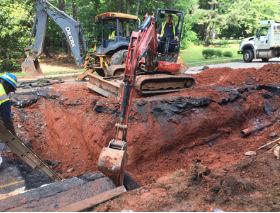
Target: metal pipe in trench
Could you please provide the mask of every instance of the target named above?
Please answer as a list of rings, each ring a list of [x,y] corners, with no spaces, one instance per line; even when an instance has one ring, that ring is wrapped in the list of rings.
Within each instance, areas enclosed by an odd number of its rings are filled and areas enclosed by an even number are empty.
[[[246,136],[252,133],[253,132],[261,130],[267,127],[272,125],[274,123],[272,122],[267,122],[262,124],[256,125],[252,128],[248,128],[241,131],[241,135],[244,136]]]

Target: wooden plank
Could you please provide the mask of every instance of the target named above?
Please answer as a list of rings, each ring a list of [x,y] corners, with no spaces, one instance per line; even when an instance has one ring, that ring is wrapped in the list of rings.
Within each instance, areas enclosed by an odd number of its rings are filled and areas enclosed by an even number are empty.
[[[43,187],[39,187],[31,190],[24,193],[13,196],[0,201],[1,203],[0,208],[0,212],[54,212],[66,207],[74,203],[82,202],[85,200],[94,196],[97,196],[105,192],[112,190],[116,188],[113,182],[106,176],[100,172],[92,172],[80,176],[51,183]]]
[[[125,192],[126,192],[126,190],[124,186],[121,186],[117,188],[100,194],[72,204],[58,210],[56,211],[59,212],[78,212],[83,211],[89,208],[106,201],[122,194]]]
[[[44,160],[43,160],[38,156],[37,156],[35,152],[27,146],[19,138],[15,136],[9,131],[5,128],[4,124],[1,120],[0,123],[0,140],[7,146],[20,158],[28,165],[33,169],[41,170],[43,173],[47,175],[49,179],[53,181],[57,181],[62,179],[57,173],[46,164]]]

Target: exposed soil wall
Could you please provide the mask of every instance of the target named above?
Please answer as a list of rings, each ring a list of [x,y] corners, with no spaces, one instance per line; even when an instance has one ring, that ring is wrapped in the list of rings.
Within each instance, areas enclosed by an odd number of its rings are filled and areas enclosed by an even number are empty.
[[[279,100],[277,87],[272,86],[268,87],[265,83],[274,83],[278,80],[269,82],[252,78],[252,84],[237,80],[238,75],[242,79],[242,74],[249,72],[263,76],[262,72],[270,73],[280,65],[266,65],[262,71],[240,69],[236,70],[222,69],[209,69],[195,76],[198,85],[193,89],[175,93],[134,99],[130,115],[128,131],[128,148],[129,160],[127,169],[131,172],[144,184],[152,182],[163,175],[171,173],[180,168],[188,168],[191,162],[199,162],[211,168],[217,168],[224,164],[238,162],[243,156],[245,151],[263,144],[265,140],[253,140],[241,137],[240,130],[270,120],[274,121],[278,116]],[[71,177],[88,172],[97,170],[97,162],[101,148],[107,145],[110,140],[115,137],[114,123],[118,122],[119,102],[114,100],[108,99],[88,90],[85,85],[69,84],[63,84],[14,95],[12,99],[14,113],[13,117],[21,137],[32,144],[32,149],[42,157],[47,160],[65,177]],[[264,107],[264,103],[269,103],[270,117]],[[74,168],[74,172],[66,173],[69,168]],[[271,79],[277,78],[278,74],[272,74]],[[232,80],[226,80],[230,75]]]

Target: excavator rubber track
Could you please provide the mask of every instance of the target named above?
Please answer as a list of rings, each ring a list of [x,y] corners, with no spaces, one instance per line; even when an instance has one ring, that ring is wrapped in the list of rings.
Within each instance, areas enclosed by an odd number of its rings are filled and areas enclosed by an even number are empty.
[[[193,88],[195,84],[195,79],[191,76],[190,76],[183,74],[174,75],[160,74],[156,74],[154,75],[140,75],[136,77],[135,87],[135,91],[139,94],[157,94],[175,92],[191,88]]]
[[[191,88],[193,88],[195,84],[195,79],[191,76],[183,74],[172,75],[164,74],[156,74],[152,75],[139,75],[136,77],[135,88],[134,86],[136,92],[141,95],[149,95],[175,92]],[[123,82],[119,79],[109,78],[103,78],[93,74],[89,74],[89,79],[88,88],[94,91],[107,97],[117,99],[115,100],[120,100],[122,93],[123,86]]]

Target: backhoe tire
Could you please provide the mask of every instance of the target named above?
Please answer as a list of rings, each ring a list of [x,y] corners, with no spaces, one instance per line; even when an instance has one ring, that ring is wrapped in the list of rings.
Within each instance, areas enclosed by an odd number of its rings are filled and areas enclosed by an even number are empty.
[[[249,63],[250,61],[251,63],[254,57],[253,51],[250,49],[246,49],[248,50],[245,50],[243,54],[243,58],[244,62]]]
[[[267,58],[262,58],[262,62],[268,62],[270,60]]]
[[[104,77],[106,76],[106,70],[102,69],[95,69],[96,72],[99,76]]]
[[[110,65],[125,65],[127,54],[128,50],[119,50],[119,51],[113,54],[110,61]]]

